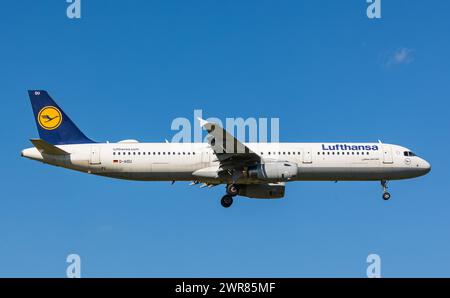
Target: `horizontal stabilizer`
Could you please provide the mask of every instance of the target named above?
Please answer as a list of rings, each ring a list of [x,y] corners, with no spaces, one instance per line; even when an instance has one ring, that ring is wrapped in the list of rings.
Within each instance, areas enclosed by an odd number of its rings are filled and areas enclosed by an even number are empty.
[[[53,155],[66,155],[71,154],[53,145],[48,143],[45,141],[41,139],[30,139],[31,143],[42,153]]]

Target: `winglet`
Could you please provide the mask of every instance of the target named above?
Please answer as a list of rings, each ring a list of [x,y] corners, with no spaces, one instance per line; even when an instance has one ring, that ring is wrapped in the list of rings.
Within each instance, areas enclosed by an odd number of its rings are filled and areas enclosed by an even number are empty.
[[[31,143],[42,153],[52,155],[67,155],[71,153],[69,153],[53,145],[48,143],[41,139],[30,139]]]
[[[206,126],[204,125],[208,124],[208,121],[205,120],[199,117],[196,118],[200,121],[199,122],[201,127]]]

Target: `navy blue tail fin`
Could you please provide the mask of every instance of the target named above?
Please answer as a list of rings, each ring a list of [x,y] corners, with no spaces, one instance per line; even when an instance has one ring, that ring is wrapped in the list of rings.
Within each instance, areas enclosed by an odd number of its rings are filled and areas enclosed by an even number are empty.
[[[38,131],[41,139],[53,145],[90,143],[94,143],[95,142],[86,137],[49,95],[45,90],[28,90]]]

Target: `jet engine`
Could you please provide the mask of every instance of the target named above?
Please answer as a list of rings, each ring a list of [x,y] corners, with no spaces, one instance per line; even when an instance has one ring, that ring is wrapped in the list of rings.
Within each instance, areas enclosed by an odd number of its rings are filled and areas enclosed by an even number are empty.
[[[298,168],[297,164],[289,162],[269,162],[271,163],[266,163],[253,166],[248,168],[248,178],[265,181],[285,181],[290,180],[297,175]]]

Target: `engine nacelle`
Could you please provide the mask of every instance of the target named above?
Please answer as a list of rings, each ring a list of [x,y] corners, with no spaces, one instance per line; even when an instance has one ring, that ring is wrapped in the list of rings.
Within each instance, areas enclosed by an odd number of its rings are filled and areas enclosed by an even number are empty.
[[[239,195],[251,198],[258,198],[265,199],[276,198],[280,198],[284,197],[285,191],[285,185],[282,183],[278,183],[274,184],[271,183],[267,184],[261,184],[239,185]]]
[[[268,163],[260,164],[255,166],[249,167],[248,172],[248,178],[266,181],[285,181],[290,180],[297,175],[298,168],[297,164],[289,162],[272,162]]]

